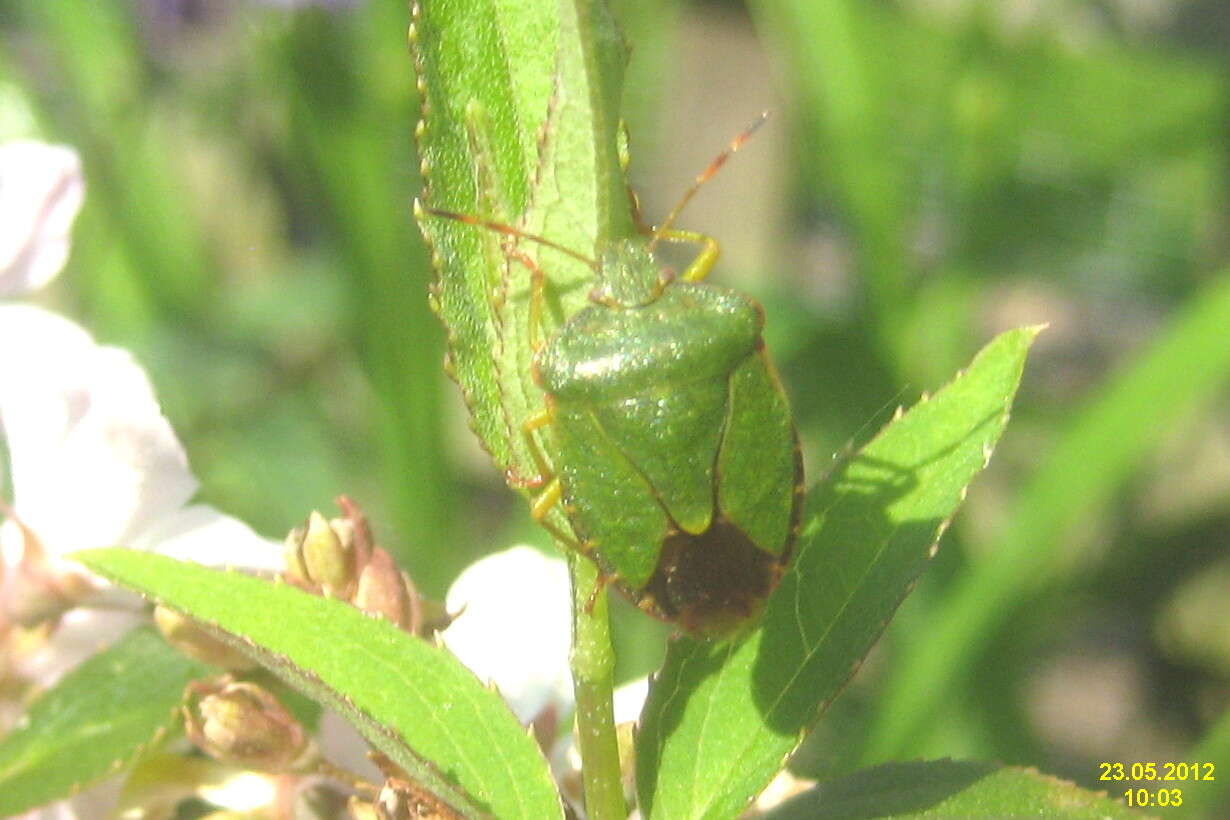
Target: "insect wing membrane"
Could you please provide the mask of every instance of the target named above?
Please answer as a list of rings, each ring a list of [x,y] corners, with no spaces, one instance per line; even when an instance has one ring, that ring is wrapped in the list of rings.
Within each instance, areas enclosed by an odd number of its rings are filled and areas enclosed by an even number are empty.
[[[629,590],[637,590],[646,584],[657,568],[661,546],[670,526],[669,519],[643,476],[631,464],[624,453],[597,423],[592,412],[582,403],[555,403],[552,427],[559,459],[559,473],[573,526],[604,571],[617,574]]]
[[[759,548],[778,556],[786,555],[793,539],[801,510],[802,466],[793,419],[783,389],[762,348],[741,365],[731,378],[731,397],[718,466],[718,503],[722,514],[749,537]]]

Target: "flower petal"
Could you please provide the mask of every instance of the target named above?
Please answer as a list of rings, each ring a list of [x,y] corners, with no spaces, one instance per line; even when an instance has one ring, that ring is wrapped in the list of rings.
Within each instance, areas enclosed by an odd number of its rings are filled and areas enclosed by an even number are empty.
[[[462,572],[447,595],[447,611],[461,613],[442,634],[445,645],[481,679],[493,681],[518,718],[525,724],[539,715],[548,704],[554,704],[560,714],[572,711],[574,701],[569,665],[571,637],[569,577],[565,563],[527,546],[520,546],[482,558]]]
[[[374,764],[369,754],[372,746],[352,725],[332,710],[325,709],[320,717],[317,733],[317,741],[323,756],[333,764],[355,773],[370,782],[380,783],[384,778],[380,771]]]
[[[278,572],[285,569],[282,544],[260,537],[246,524],[205,505],[192,505],[163,518],[152,528],[144,532],[131,544],[134,548],[151,550],[179,559],[215,567],[229,567]]]
[[[9,450],[15,509],[22,521],[36,532],[49,556],[95,546],[123,545],[164,517],[179,510],[198,488],[187,469],[186,456],[157,403],[146,374],[125,350],[95,345],[85,331],[61,317],[28,305],[0,305],[0,420]]]
[[[649,692],[649,677],[643,677],[621,685],[614,690],[613,697],[614,720],[616,724],[631,722],[638,722]]]
[[[80,160],[73,149],[30,141],[16,141],[0,145],[0,295],[13,295],[36,289],[56,277],[68,256],[71,225],[83,201],[84,191]]]

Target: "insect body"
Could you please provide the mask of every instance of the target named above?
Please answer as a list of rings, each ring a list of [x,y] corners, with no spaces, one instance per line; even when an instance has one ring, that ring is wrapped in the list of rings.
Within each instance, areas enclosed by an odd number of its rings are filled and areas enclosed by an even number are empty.
[[[619,243],[603,255],[593,303],[567,321],[535,357],[535,379],[546,395],[546,411],[528,422],[531,428],[550,425],[557,473],[535,509],[540,518],[558,494],[583,548],[641,609],[700,634],[724,635],[756,613],[779,579],[790,552],[798,519],[802,470],[791,413],[761,339],[764,312],[753,300],[732,290],[662,275],[643,245]]]
[[[704,236],[668,228],[694,192],[751,133],[750,128],[712,163],[649,241],[624,239],[600,248],[598,260],[509,226],[432,208],[430,212],[552,247],[592,266],[598,282],[587,306],[566,320],[547,340],[540,339],[546,274],[524,253],[516,257],[532,269],[528,334],[533,350],[533,379],[545,396],[545,409],[526,420],[523,430],[540,474],[530,485],[543,487],[533,502],[533,516],[562,540],[594,559],[604,575],[643,610],[704,636],[726,636],[757,614],[782,575],[796,537],[802,498],[802,464],[789,405],[762,343],[763,309],[750,297],[702,281],[717,258],[717,243]],[[660,239],[703,243],[705,248],[679,278],[657,266],[652,250]],[[560,503],[576,538],[551,524],[548,516]],[[550,456],[537,438],[545,432]]]

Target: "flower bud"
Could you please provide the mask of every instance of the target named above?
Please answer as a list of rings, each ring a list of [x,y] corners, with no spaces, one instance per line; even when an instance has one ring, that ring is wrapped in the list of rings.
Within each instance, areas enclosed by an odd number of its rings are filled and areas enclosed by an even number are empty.
[[[272,694],[254,683],[232,681],[228,676],[213,682],[196,682],[188,686],[189,701],[183,708],[186,733],[192,742],[219,761],[251,769],[273,773],[286,772],[304,757],[309,748],[308,737],[303,728]],[[192,695],[200,695],[199,701],[192,702]]]
[[[344,590],[354,581],[355,575],[353,556],[353,530],[342,521],[328,522],[320,512],[313,511],[309,516],[302,548],[303,560],[310,578],[328,594],[335,594]]]
[[[242,653],[209,634],[191,619],[179,613],[161,606],[156,606],[154,613],[155,624],[166,641],[188,656],[205,663],[235,671],[244,671],[257,667],[256,663]]]
[[[377,547],[373,549],[371,556],[366,566],[362,568],[353,602],[355,606],[367,613],[384,617],[403,629],[413,632],[417,624],[414,610],[417,593],[406,575],[401,571],[392,557],[387,551]]]
[[[347,519],[326,520],[319,511],[312,511],[305,526],[291,531],[286,540],[286,554],[287,574],[291,581],[334,597],[348,598],[353,589],[357,574],[354,546],[354,525]]]
[[[368,520],[365,515],[356,503],[346,495],[340,495],[335,500],[343,514],[343,518],[349,526],[353,536],[353,543],[356,565],[361,567],[367,563],[374,545],[374,541]]]

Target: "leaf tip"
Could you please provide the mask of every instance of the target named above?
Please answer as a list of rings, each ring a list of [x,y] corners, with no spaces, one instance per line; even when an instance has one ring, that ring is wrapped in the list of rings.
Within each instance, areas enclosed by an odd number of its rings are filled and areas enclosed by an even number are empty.
[[[94,573],[110,577],[101,566],[105,564],[105,557],[118,548],[110,547],[92,548],[74,551],[66,554],[63,557],[81,564]]]

